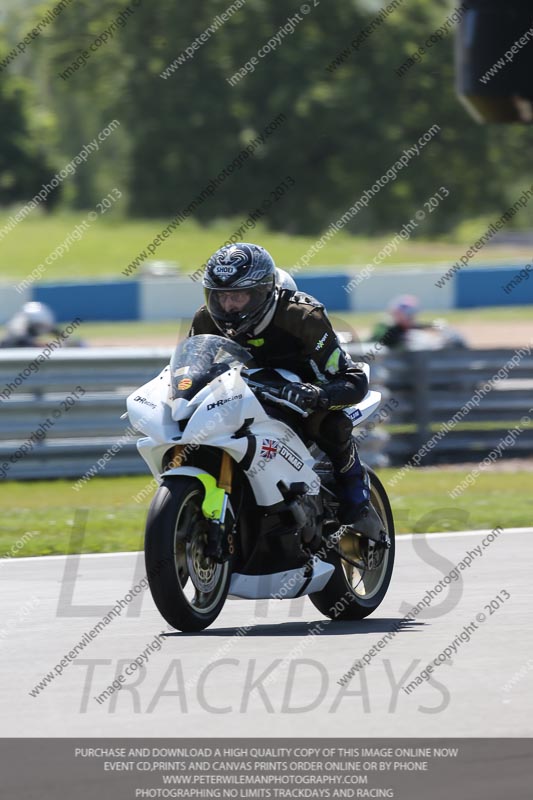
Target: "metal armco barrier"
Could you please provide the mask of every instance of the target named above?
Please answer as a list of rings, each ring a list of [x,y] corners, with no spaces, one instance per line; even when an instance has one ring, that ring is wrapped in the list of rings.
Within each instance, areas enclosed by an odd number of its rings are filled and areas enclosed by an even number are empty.
[[[120,449],[96,475],[144,475],[148,470],[134,447],[137,436],[128,431],[128,421],[120,419],[128,394],[153,377],[168,363],[171,353],[169,348],[78,348],[56,351],[33,371],[27,367],[40,355],[39,349],[2,350],[0,357],[0,476],[4,479],[80,478],[114,445],[120,442]],[[367,429],[358,430],[361,454],[364,460],[376,466],[405,463],[433,434],[440,424],[450,419],[516,352],[508,350],[449,350],[381,355],[374,357],[371,345],[346,345],[356,359],[370,361],[373,386],[384,393],[381,408]],[[448,461],[477,461],[485,456],[522,417],[533,404],[533,355],[526,355],[464,418],[465,425],[458,425],[441,439],[424,460],[424,464]],[[530,454],[533,446],[533,429],[525,429],[502,457]],[[85,393],[55,420],[52,414],[78,385]],[[41,436],[28,444],[30,437],[48,417],[54,422]],[[27,451],[21,457],[20,448],[25,442]],[[389,434],[384,427],[393,424]]]
[[[113,446],[119,444],[120,448],[96,475],[123,475],[146,474],[148,469],[137,452],[135,442],[139,435],[132,435],[128,427],[128,420],[119,419],[125,410],[125,398],[135,389],[155,376],[169,361],[171,350],[167,348],[74,348],[56,351],[32,372],[27,366],[35,363],[41,351],[32,349],[5,350],[0,352],[0,476],[10,480],[61,478],[79,479]],[[30,451],[20,457],[20,449],[48,418],[53,422],[38,441],[30,442]],[[67,411],[60,402],[79,386],[85,391]],[[52,414],[57,408],[62,412],[56,421]]]
[[[387,388],[397,403],[390,420],[393,425],[387,449],[392,464],[404,464],[421,448],[431,442],[431,449],[426,449],[421,465],[443,463],[478,462],[500,445],[511,431],[513,442],[501,448],[501,458],[529,457],[533,449],[533,426],[528,427],[527,417],[533,422],[533,355],[526,346],[517,350],[499,349],[482,350],[450,349],[389,354],[382,360],[387,373]],[[440,431],[441,435],[436,443],[434,438]]]

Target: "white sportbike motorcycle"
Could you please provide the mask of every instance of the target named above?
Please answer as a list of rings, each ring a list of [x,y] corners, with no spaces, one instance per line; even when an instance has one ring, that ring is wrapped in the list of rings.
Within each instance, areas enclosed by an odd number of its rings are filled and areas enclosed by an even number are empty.
[[[359,620],[373,612],[382,601],[390,583],[395,553],[393,516],[384,487],[370,469],[371,501],[383,524],[376,541],[339,524],[331,463],[314,443],[304,441],[298,418],[308,414],[279,396],[281,384],[301,378],[285,370],[257,368],[247,350],[230,340],[214,335],[197,335],[179,343],[168,366],[156,377],[127,398],[127,412],[132,426],[144,435],[136,445],[160,485],[152,501],[146,525],[145,558],[150,589],[157,608],[170,626],[183,631],[201,631],[216,619],[229,595],[246,599],[269,598],[286,599],[307,595],[321,612],[332,619]],[[361,403],[345,411],[357,426],[377,409],[382,395],[370,390]]]

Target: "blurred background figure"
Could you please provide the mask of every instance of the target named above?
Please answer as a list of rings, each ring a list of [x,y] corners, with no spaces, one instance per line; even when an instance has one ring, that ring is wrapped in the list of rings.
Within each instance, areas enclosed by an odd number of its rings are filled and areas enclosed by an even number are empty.
[[[0,347],[5,348],[28,347],[39,347],[58,334],[55,318],[51,309],[45,304],[38,302],[27,302],[6,324],[6,336],[0,343]]]
[[[440,349],[446,347],[465,347],[466,343],[459,333],[449,328],[444,320],[435,320],[431,322],[417,322],[417,316],[420,307],[418,299],[415,295],[401,295],[390,301],[388,308],[388,315],[387,319],[377,323],[370,336],[371,341],[379,341],[391,349],[399,348],[406,349]]]

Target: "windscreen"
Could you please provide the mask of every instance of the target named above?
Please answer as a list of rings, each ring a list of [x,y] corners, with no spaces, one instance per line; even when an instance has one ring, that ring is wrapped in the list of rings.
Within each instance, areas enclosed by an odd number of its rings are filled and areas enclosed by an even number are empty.
[[[216,377],[237,364],[243,364],[250,368],[254,366],[253,358],[248,351],[238,344],[228,339],[213,335],[197,335],[184,340],[177,345],[171,360],[171,399],[181,398],[190,399],[205,385]]]

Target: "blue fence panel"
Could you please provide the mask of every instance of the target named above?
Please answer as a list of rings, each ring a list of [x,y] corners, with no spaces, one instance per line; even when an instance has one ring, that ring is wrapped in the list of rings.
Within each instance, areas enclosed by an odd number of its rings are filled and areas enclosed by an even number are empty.
[[[524,305],[533,304],[533,270],[518,266],[511,267],[499,267],[463,270],[455,275],[455,307],[460,308],[491,306]]]
[[[344,288],[349,282],[350,278],[347,274],[341,273],[324,273],[315,275],[295,276],[298,289],[311,295],[325,305],[328,310],[335,311],[347,311],[351,309],[350,296]]]
[[[61,284],[40,284],[34,288],[32,299],[45,303],[54,311],[58,322],[69,321],[77,317],[85,321],[139,320],[140,316],[140,285],[138,281],[111,281],[94,283],[96,282]]]

